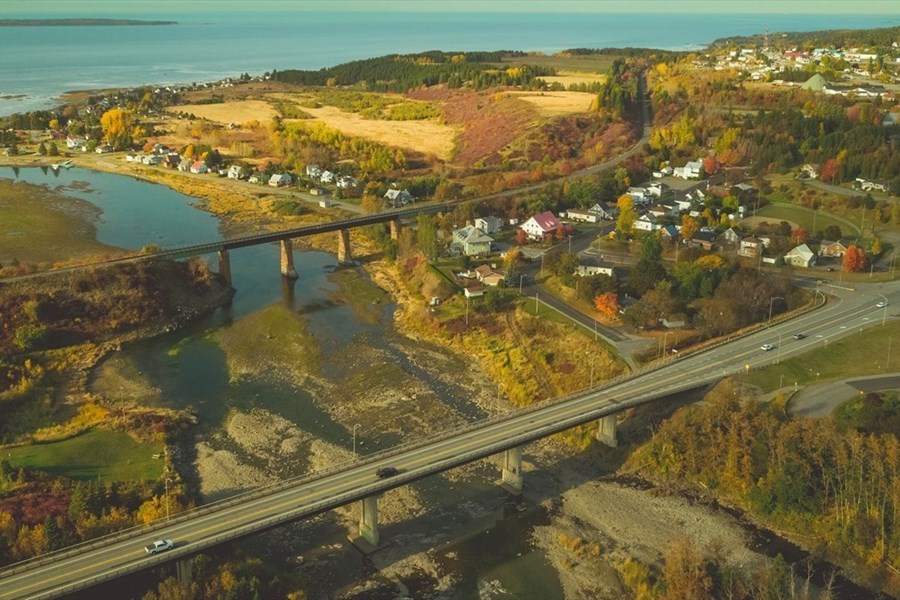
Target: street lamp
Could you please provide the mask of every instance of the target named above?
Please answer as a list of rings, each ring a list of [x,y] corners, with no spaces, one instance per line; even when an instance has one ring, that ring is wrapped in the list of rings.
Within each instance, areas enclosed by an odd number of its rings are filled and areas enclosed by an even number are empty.
[[[352,431],[352,447],[354,456],[356,456],[356,434],[357,430],[360,426],[359,422],[353,426]]]
[[[768,328],[770,325],[772,315],[773,303],[774,299],[779,299],[784,300],[784,298],[782,297],[772,297],[771,299],[770,297],[769,309],[768,318],[766,327]]]
[[[884,295],[879,293],[878,295],[883,299],[883,308],[882,306],[883,312],[882,327],[884,327],[886,322],[886,312],[888,304],[887,297]]]

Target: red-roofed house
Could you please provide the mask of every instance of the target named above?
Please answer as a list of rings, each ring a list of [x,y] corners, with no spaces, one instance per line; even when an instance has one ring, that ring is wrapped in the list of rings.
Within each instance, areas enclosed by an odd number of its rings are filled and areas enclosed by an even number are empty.
[[[195,161],[190,168],[190,173],[208,173],[208,168],[205,161]]]
[[[562,229],[562,225],[552,212],[546,210],[546,212],[533,216],[520,227],[527,234],[530,239],[538,240],[542,240],[546,237],[554,234],[557,230]]]

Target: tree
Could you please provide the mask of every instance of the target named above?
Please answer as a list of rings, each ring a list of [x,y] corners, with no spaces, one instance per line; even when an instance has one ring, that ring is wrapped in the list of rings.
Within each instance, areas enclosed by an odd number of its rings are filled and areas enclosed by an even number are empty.
[[[636,219],[636,213],[634,209],[633,200],[629,195],[625,194],[618,198],[617,205],[619,212],[617,223],[617,229],[623,234],[627,236],[631,235],[633,231],[633,226]]]
[[[681,224],[681,229],[680,234],[682,239],[687,240],[692,239],[694,235],[700,228],[699,222],[693,217],[688,214],[682,215]]]
[[[853,244],[848,247],[843,260],[843,269],[849,272],[862,272],[869,268],[869,260],[863,248],[855,244]]]
[[[105,112],[101,117],[100,121],[101,127],[107,140],[111,140],[125,134],[130,134],[133,129],[134,121],[132,114],[128,111],[116,107]]]
[[[436,258],[438,251],[438,244],[436,223],[432,215],[420,214],[417,218],[417,242],[421,251],[428,259],[433,260]]]
[[[695,544],[691,539],[682,538],[673,541],[666,551],[663,572],[666,584],[666,590],[662,598],[666,600],[700,600],[713,597],[714,588],[712,579],[707,571],[704,558],[697,549]]]
[[[594,297],[594,307],[601,315],[609,319],[617,318],[619,309],[618,294],[614,292],[608,292]]]
[[[515,238],[516,244],[520,246],[525,244],[528,239],[528,234],[521,228],[516,231]]]

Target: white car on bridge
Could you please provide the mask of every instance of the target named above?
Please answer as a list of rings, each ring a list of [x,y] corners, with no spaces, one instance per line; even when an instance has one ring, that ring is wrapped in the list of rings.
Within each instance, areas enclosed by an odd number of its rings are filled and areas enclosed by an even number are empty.
[[[174,547],[174,543],[170,540],[157,540],[152,543],[144,548],[148,555],[153,555],[162,552],[168,551]]]

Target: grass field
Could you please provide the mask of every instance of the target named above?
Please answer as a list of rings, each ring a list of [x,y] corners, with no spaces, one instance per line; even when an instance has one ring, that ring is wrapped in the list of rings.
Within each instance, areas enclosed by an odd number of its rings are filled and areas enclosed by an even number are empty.
[[[196,115],[198,117],[222,124],[236,123],[241,124],[256,120],[263,124],[267,123],[279,113],[270,103],[263,100],[240,100],[214,104],[179,105],[168,107],[166,112],[175,113],[183,112]]]
[[[515,96],[536,106],[542,115],[553,116],[584,112],[588,111],[596,95],[583,92],[565,92],[510,92]]]
[[[14,259],[36,263],[61,261],[110,251],[114,249],[96,241],[96,229],[91,221],[99,215],[99,211],[86,202],[51,191],[44,187],[0,179],[0,264],[5,264]]]
[[[785,385],[806,385],[817,382],[900,371],[900,321],[889,319],[884,327],[871,327],[832,342],[826,342],[824,337],[817,348],[803,355],[783,360],[778,364],[737,376],[737,380],[759,386],[765,393],[777,389],[783,374]],[[893,344],[893,338],[897,338],[898,342]],[[892,352],[888,357],[889,346]],[[882,316],[878,310],[877,317]]]
[[[608,71],[617,56],[609,55],[558,56],[538,54],[521,57],[512,57],[504,59],[501,64],[505,67],[512,65],[531,65],[554,68],[561,72],[602,73]]]
[[[85,433],[62,441],[10,448],[2,451],[15,469],[22,466],[43,470],[53,475],[79,479],[95,479],[107,481],[146,480],[157,479],[163,472],[163,459],[153,459],[153,455],[160,452],[161,448],[137,442],[125,433],[98,429],[93,429]]]
[[[844,236],[849,237],[855,237],[859,232],[858,228],[851,230],[847,223],[833,218],[821,210],[817,212],[804,208],[770,204],[760,210],[757,216],[748,218],[743,221],[754,225],[759,222],[765,221],[777,223],[781,221],[787,221],[795,225],[802,227],[811,233],[823,230],[832,224],[840,227]]]

